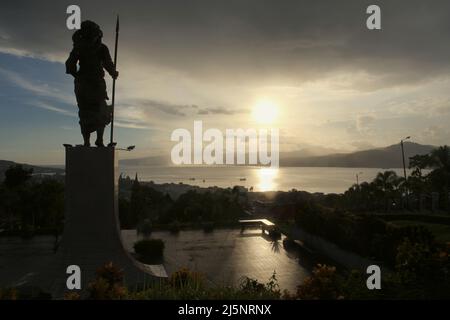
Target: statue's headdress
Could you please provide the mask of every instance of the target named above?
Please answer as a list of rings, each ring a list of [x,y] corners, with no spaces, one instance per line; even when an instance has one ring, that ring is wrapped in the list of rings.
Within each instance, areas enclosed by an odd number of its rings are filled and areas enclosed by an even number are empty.
[[[93,43],[91,42],[96,42],[100,41],[103,35],[99,25],[92,21],[88,20],[81,22],[81,29],[74,33],[72,39],[75,44],[80,42],[80,41]]]

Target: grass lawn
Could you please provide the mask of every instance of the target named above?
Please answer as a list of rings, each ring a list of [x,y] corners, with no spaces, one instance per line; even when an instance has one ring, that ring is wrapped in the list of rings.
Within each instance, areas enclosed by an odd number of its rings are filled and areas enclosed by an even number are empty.
[[[422,222],[407,220],[396,220],[394,221],[389,221],[392,223],[396,225],[403,226],[423,226],[430,230],[435,236],[437,241],[444,242],[450,242],[450,225],[439,224],[435,223],[430,223]]]

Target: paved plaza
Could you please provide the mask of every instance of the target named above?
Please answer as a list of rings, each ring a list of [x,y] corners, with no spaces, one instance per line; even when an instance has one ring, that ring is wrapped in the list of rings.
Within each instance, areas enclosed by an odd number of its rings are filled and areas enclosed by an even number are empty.
[[[235,284],[244,276],[255,278],[262,282],[267,282],[275,270],[280,287],[292,291],[309,275],[313,265],[311,259],[297,251],[287,251],[283,247],[282,240],[272,241],[266,236],[261,235],[261,229],[245,230],[242,235],[239,229],[229,229],[223,230],[219,229],[209,233],[200,230],[182,231],[177,234],[172,234],[168,232],[153,232],[150,237],[163,240],[165,244],[164,264],[168,274],[187,266],[191,270],[201,272],[212,284]],[[126,249],[132,251],[133,244],[137,239],[136,232],[132,230],[123,230],[122,236]]]

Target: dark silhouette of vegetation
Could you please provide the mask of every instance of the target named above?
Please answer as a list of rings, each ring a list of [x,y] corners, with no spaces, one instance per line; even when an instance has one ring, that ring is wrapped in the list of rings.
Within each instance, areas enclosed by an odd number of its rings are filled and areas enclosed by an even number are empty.
[[[160,239],[145,239],[139,241],[134,244],[134,249],[137,255],[138,255],[138,259],[142,262],[150,264],[155,262],[159,262],[163,258],[164,248],[165,247],[164,242]]]
[[[356,215],[351,213],[347,213],[325,208],[313,202],[307,202],[302,209],[299,210],[296,219],[297,225],[307,232],[321,237],[334,243],[342,248],[356,253],[362,256],[381,261],[391,266],[394,266],[396,257],[396,248],[405,238],[409,239],[414,243],[422,243],[429,246],[435,246],[434,235],[426,228],[419,226],[413,226],[399,227],[391,224],[373,215],[368,214],[364,215]]]
[[[421,210],[427,208],[434,210],[444,210],[449,212],[450,208],[450,188],[450,148],[447,146],[442,146],[425,155],[418,155],[411,157],[409,167],[412,171],[406,182],[404,178],[397,176],[394,171],[387,171],[378,173],[377,177],[371,182],[364,182],[360,184],[356,184],[344,193],[343,200],[343,206],[350,210],[378,211],[382,210],[386,212],[397,209],[414,209]],[[432,193],[437,194],[439,200],[436,206],[432,205]]]
[[[13,288],[7,288],[1,289],[0,287],[0,300],[17,300],[18,298],[18,294],[17,289]]]
[[[130,291],[124,286],[123,279],[123,272],[116,266],[111,263],[109,263],[98,269],[96,277],[89,285],[89,294],[88,299],[105,300],[117,300],[121,299],[142,300],[167,300],[171,299],[192,300],[207,299],[212,300],[216,299],[239,300],[268,300],[279,299],[283,297],[279,289],[277,280],[274,273],[267,283],[261,283],[254,279],[246,277],[242,278],[237,286],[218,286],[210,287],[205,284],[205,279],[203,275],[199,273],[191,271],[185,268],[175,272],[166,280],[151,282],[146,287],[136,291]],[[77,300],[81,297],[76,294],[67,294],[66,299]]]
[[[351,210],[376,211],[380,211],[389,212],[394,209],[403,209],[403,197],[406,192],[404,178],[399,177],[394,171],[386,171],[384,172],[379,172],[376,177],[372,182],[364,182],[358,185],[354,185],[345,192],[343,196],[343,202],[345,207]]]
[[[127,294],[127,290],[123,283],[123,271],[121,270],[111,262],[109,262],[103,266],[98,269],[96,273],[96,278],[90,283],[88,288],[89,294],[88,299],[97,300],[116,300],[125,299]]]
[[[12,166],[7,170],[6,170],[4,174],[5,176],[4,184],[7,188],[12,189],[17,188],[23,186],[29,179],[30,181],[33,171],[33,169],[24,169],[22,165],[18,164],[13,166]]]
[[[241,278],[237,286],[217,286],[211,287],[206,285],[204,276],[202,274],[185,269],[181,269],[171,275],[167,281],[153,284],[141,291],[129,294],[129,299],[158,300],[177,299],[186,300],[214,300],[218,299],[223,300],[271,300],[280,299],[288,295],[280,292],[275,274],[271,277],[267,283],[262,283],[254,279],[247,277]]]
[[[414,243],[406,239],[397,247],[396,262],[393,272],[383,274],[381,281],[381,290],[368,290],[366,286],[367,275],[361,271],[353,270],[346,274],[338,274],[335,267],[323,265],[318,265],[313,271],[312,275],[299,285],[296,293],[292,298],[313,300],[312,299],[436,299],[450,298],[450,278],[449,273],[450,267],[449,248],[434,249],[422,243]]]
[[[151,187],[140,183],[136,179],[132,185],[130,198],[121,197],[119,200],[119,211],[121,226],[124,229],[132,229],[145,222],[147,223],[158,222],[166,215],[173,204],[171,197],[155,190]]]
[[[323,265],[318,265],[313,271],[312,275],[305,280],[303,284],[298,286],[295,298],[307,300],[326,299],[326,300],[335,299],[344,299],[341,281],[338,276],[336,272],[336,268],[334,267]]]
[[[156,190],[148,185],[142,184],[135,180],[132,186],[129,198],[122,196],[119,200],[121,226],[125,229],[137,228],[141,230],[145,224],[164,226],[175,232],[179,231],[180,226],[186,224],[201,226],[207,231],[212,230],[215,225],[230,223],[235,223],[237,219],[243,215],[243,207],[240,202],[242,197],[237,188],[229,189],[220,189],[213,191],[199,192],[191,190],[179,196],[176,200],[172,200],[170,196]]]
[[[5,179],[0,186],[0,228],[4,228],[6,233],[19,233],[25,236],[30,236],[36,233],[46,233],[50,232],[56,235],[61,233],[64,215],[64,185],[60,182],[50,177],[35,181],[32,178],[32,169],[25,169],[20,165],[15,165],[5,171]]]

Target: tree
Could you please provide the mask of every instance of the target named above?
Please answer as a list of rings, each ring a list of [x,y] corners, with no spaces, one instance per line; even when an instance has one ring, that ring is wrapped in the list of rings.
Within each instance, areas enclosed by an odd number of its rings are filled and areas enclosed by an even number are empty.
[[[438,148],[432,151],[430,155],[430,161],[429,166],[434,169],[429,175],[430,181],[433,187],[440,192],[443,196],[444,205],[445,209],[449,210],[449,197],[450,175],[450,148],[446,145]]]
[[[4,172],[5,178],[4,183],[6,187],[11,189],[16,188],[23,185],[23,184],[31,178],[33,172],[32,168],[28,169],[24,169],[22,165],[18,164],[11,166]]]
[[[429,154],[424,155],[416,155],[410,158],[409,164],[409,168],[412,169],[411,175],[408,178],[408,187],[419,203],[419,208],[421,208],[421,196],[430,190],[429,181],[428,176],[423,174],[423,170],[430,166],[431,158]]]
[[[386,171],[384,172],[379,172],[373,182],[377,189],[380,196],[384,198],[385,211],[389,210],[392,199],[394,196],[400,185],[401,180],[394,171]]]

